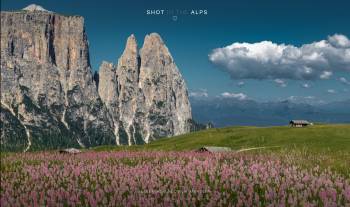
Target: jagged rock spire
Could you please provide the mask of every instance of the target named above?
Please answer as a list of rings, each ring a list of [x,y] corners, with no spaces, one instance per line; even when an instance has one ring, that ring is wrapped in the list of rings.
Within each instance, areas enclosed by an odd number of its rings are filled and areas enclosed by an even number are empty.
[[[137,46],[138,47],[136,39],[134,35],[135,34],[131,34],[127,39],[126,45],[123,53],[123,56],[128,55],[137,55],[138,51],[138,50]]]
[[[119,78],[120,84],[124,86],[126,81],[129,83],[130,81],[133,82],[137,81],[138,77],[139,61],[138,48],[136,39],[134,35],[132,33],[127,39],[127,40],[124,51],[121,57],[119,58],[118,63],[117,70],[117,74]],[[128,78],[128,82],[126,79],[124,78]]]
[[[117,81],[116,79],[115,68],[113,64],[105,61],[103,61],[99,69],[99,79],[104,81],[99,83],[98,91],[99,91],[100,98],[108,105],[118,100],[118,90],[116,86]]]
[[[189,125],[188,121],[192,118],[191,111],[186,84],[179,71],[168,49],[159,34],[155,33],[150,33],[152,34],[146,35],[143,46],[140,52],[141,63],[140,68],[140,82],[146,103],[151,103],[146,110],[153,113],[148,114],[149,121],[151,124],[151,135],[148,139],[147,142],[152,139],[155,139],[162,136],[177,135],[189,132]],[[157,119],[154,118],[154,114],[156,114]]]
[[[116,71],[118,94],[118,103],[114,105],[108,104],[110,111],[114,111],[112,116],[115,123],[120,123],[116,125],[117,139],[117,143],[124,144],[134,144],[147,143],[152,140],[162,137],[171,136],[185,133],[190,131],[189,121],[191,118],[191,110],[187,94],[187,89],[185,83],[178,70],[168,49],[165,45],[161,37],[157,33],[153,33],[146,36],[142,48],[138,54],[137,42],[134,34],[128,37],[124,52],[119,59]],[[109,82],[110,76],[102,76],[109,79],[104,81]],[[100,91],[100,96],[103,97],[104,92]],[[113,88],[115,86],[108,86]]]
[[[129,145],[139,143],[143,140],[136,141],[134,134],[135,116],[138,104],[144,104],[139,102],[138,103],[139,89],[138,91],[139,71],[139,58],[137,42],[135,37],[133,34],[128,37],[124,52],[118,61],[118,66],[116,71],[118,78],[118,88],[120,89],[119,102],[119,119],[127,137],[127,142]]]

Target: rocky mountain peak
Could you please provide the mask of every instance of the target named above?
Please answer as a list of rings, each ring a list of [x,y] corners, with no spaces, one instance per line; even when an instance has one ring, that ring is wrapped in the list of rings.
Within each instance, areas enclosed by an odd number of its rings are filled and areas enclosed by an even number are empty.
[[[169,51],[168,50],[159,34],[155,33],[152,33],[145,36],[143,45],[141,49],[140,50],[140,57],[142,61],[141,60],[140,78],[142,79],[147,78],[155,73],[163,72],[165,72],[160,69],[172,62],[172,58]]]
[[[74,18],[54,13],[49,13],[41,7],[36,5],[31,5],[23,9],[29,12],[1,12],[1,121],[8,124],[0,125],[1,133],[0,140],[2,149],[28,150],[42,148],[56,148],[60,146],[80,147],[87,147],[105,144],[113,144],[115,140],[106,108],[100,98],[93,80],[89,59],[89,50],[87,38],[84,28],[84,18]],[[18,146],[10,143],[17,143],[21,140],[22,145]],[[2,129],[8,128],[7,133]]]
[[[118,62],[118,68],[128,69],[134,70],[132,69],[138,69],[138,47],[136,39],[134,35],[132,33],[127,39],[126,45],[122,55],[119,59]]]
[[[114,68],[113,63],[108,62],[106,61],[102,61],[102,63],[100,67],[100,71],[103,70],[113,70]]]
[[[190,127],[188,122],[191,118],[191,110],[187,95],[187,89],[184,81],[160,35],[156,33],[151,33],[145,37],[144,43],[139,54],[136,39],[134,35],[129,36],[123,54],[119,59],[117,68],[114,75],[106,72],[112,70],[104,70],[105,64],[101,65],[99,91],[101,98],[106,104],[111,114],[115,128],[116,136],[116,142],[122,144],[136,144],[147,143],[152,140],[166,136],[172,136],[189,132]],[[111,101],[116,99],[112,96],[118,96],[117,101]]]
[[[145,36],[143,47],[141,48],[140,53],[141,59],[142,59],[146,60],[141,64],[145,67],[148,67],[148,65],[159,65],[159,64],[164,66],[173,62],[173,59],[169,51],[159,34],[155,33],[151,33],[151,34]],[[147,58],[151,56],[155,58]]]
[[[138,52],[138,48],[136,47],[138,47],[136,39],[133,33],[132,35],[131,35],[127,38],[127,42],[125,48],[124,53],[129,52],[135,54]]]
[[[42,6],[34,4],[31,4],[26,7],[21,10],[23,10],[32,12],[37,11],[51,12],[47,10],[42,7]]]
[[[158,50],[162,50],[164,52],[170,53],[169,52],[164,43],[162,39],[159,34],[155,33],[151,33],[151,34],[145,36],[144,43],[142,49],[146,49],[154,51]]]
[[[164,43],[161,37],[158,33],[152,33],[147,35],[146,34],[144,42],[145,44],[152,43],[162,45],[164,45]]]
[[[116,72],[118,73],[123,70],[128,70],[130,74],[130,72],[137,73],[133,75],[139,76],[138,75],[138,69],[139,65],[138,56],[139,56],[138,51],[138,47],[136,39],[134,35],[132,33],[127,39],[126,45],[122,55],[119,59],[118,62],[118,69],[120,69]],[[122,75],[122,76],[127,74],[119,74]]]

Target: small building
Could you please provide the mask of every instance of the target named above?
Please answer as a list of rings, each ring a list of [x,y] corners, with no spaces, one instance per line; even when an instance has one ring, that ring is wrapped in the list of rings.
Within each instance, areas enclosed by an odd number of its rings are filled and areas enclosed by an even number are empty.
[[[200,148],[196,151],[199,152],[209,152],[213,153],[220,152],[231,152],[232,150],[232,149],[228,147],[224,147],[210,146],[204,146]]]
[[[205,128],[208,129],[214,128],[214,124],[211,122],[209,122],[207,123]]]
[[[67,149],[63,149],[59,150],[60,153],[71,154],[76,154],[81,153],[81,150],[80,150],[73,148],[69,148]]]
[[[289,123],[290,126],[293,127],[305,127],[313,124],[306,120],[291,120]]]

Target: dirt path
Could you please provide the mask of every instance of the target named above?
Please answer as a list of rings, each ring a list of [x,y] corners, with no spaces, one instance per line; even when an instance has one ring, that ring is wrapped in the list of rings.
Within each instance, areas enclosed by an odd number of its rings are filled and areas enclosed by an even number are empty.
[[[271,146],[267,147],[259,147],[247,148],[241,149],[235,152],[241,152],[254,150],[261,149],[275,148],[282,147],[280,146]]]

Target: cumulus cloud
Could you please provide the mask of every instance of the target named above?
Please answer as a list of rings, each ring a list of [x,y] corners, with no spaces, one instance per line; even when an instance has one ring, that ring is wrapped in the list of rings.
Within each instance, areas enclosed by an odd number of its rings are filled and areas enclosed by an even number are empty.
[[[226,98],[232,98],[240,100],[244,100],[248,99],[248,96],[246,94],[242,93],[236,93],[224,92],[220,94],[221,97]]]
[[[287,84],[284,80],[280,79],[275,79],[274,81],[278,86],[282,87],[286,87],[287,85]]]
[[[301,87],[306,88],[310,88],[311,86],[311,85],[307,83],[303,83],[301,86]]]
[[[238,88],[239,87],[243,87],[245,84],[245,82],[243,81],[241,81],[237,83]]]
[[[350,81],[348,80],[344,77],[340,77],[339,80],[341,82],[347,85],[350,85]]]
[[[330,71],[323,71],[320,76],[320,79],[328,79],[334,74]]]
[[[284,44],[277,44],[270,41],[265,41],[254,43],[241,43],[237,42],[222,48],[214,49],[209,55],[209,60],[215,65],[230,73],[231,79],[285,79],[304,80],[327,79],[331,77],[334,72],[339,71],[350,71],[350,40],[345,36],[340,34],[336,34],[324,40],[302,45],[300,47]]]
[[[190,97],[197,98],[204,98],[208,97],[208,94],[207,89],[200,89],[196,91],[191,91],[189,94]]]
[[[330,36],[328,38],[329,42],[334,45],[338,47],[342,47],[347,48],[345,47],[350,47],[350,42],[348,38],[346,36],[338,34],[334,34],[336,35]]]
[[[337,92],[333,89],[328,89],[327,92],[331,94],[333,94]]]

